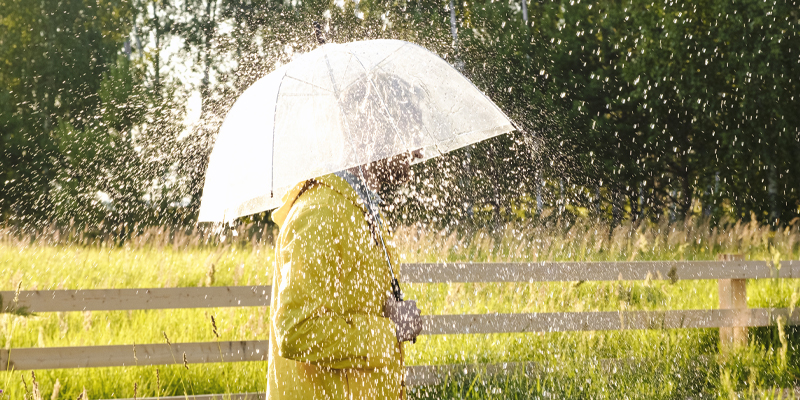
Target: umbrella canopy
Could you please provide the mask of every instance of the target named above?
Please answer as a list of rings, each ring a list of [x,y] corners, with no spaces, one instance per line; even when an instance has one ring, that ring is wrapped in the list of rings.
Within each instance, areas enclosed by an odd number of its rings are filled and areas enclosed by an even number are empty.
[[[254,83],[237,100],[226,116],[209,159],[199,217],[200,221],[224,222],[280,206],[283,194],[302,181],[422,148],[426,160],[459,148],[513,130],[513,124],[502,111],[467,79],[445,61],[418,45],[398,40],[373,40],[340,44],[327,44],[300,56]]]

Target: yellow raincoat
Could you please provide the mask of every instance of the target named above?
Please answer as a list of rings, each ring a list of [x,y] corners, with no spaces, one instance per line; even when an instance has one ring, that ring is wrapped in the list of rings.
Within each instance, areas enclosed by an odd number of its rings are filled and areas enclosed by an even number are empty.
[[[300,399],[396,399],[400,397],[403,366],[400,346],[397,342],[394,323],[383,316],[383,305],[390,290],[390,275],[383,249],[375,243],[366,218],[365,208],[358,195],[344,179],[334,175],[326,176],[298,185],[283,198],[284,204],[273,213],[273,219],[281,229],[276,244],[276,267],[273,274],[267,396],[269,400]]]

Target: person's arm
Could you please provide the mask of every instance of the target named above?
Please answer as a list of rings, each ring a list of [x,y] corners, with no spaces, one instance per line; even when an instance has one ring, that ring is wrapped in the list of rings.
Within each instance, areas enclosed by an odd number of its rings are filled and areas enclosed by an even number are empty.
[[[326,207],[310,210],[303,210],[285,229],[287,234],[279,253],[281,269],[274,272],[282,274],[280,286],[274,294],[278,296],[274,324],[279,356],[286,358],[332,368],[378,368],[396,364],[398,348],[395,323],[381,316],[358,314],[340,315],[330,309],[346,293],[341,293],[341,284],[343,240],[350,240],[349,233],[344,231],[351,221],[341,221],[340,214]]]

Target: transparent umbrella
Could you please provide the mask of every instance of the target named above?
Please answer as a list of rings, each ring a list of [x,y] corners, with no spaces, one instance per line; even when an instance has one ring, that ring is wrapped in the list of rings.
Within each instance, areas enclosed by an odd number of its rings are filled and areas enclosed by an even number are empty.
[[[282,196],[296,184],[305,180],[419,149],[427,160],[458,148],[513,130],[513,124],[503,112],[467,79],[445,61],[429,51],[415,44],[396,40],[372,40],[340,44],[327,44],[300,56],[254,83],[237,100],[225,118],[209,160],[199,217],[200,221],[224,222],[280,206]]]

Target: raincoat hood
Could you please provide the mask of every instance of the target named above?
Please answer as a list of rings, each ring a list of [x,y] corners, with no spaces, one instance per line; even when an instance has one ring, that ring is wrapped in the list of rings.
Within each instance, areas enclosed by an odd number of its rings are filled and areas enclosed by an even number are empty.
[[[361,199],[349,183],[334,174],[329,174],[313,180],[329,187],[341,195],[363,211],[366,212],[366,208]],[[274,211],[271,216],[274,221],[281,229],[287,216],[298,196],[306,185],[308,181],[297,184],[284,194],[282,198],[282,205]]]

